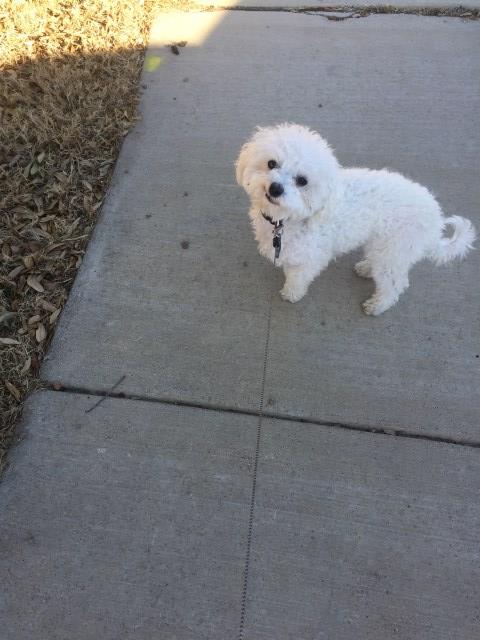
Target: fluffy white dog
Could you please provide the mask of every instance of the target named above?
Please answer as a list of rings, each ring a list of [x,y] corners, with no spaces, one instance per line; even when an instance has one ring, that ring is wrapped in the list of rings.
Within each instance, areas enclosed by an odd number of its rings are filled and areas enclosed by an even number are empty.
[[[299,125],[284,124],[269,128],[260,128],[242,148],[236,164],[236,179],[251,198],[250,216],[261,254],[283,268],[286,278],[281,294],[286,301],[295,302],[303,297],[314,278],[338,255],[363,246],[364,258],[354,266],[358,276],[374,278],[376,292],[363,303],[364,312],[377,316],[392,306],[409,284],[408,275],[412,265],[427,257],[439,265],[465,256],[475,239],[474,227],[467,219],[457,216],[445,218],[439,205],[431,193],[424,187],[388,170],[370,170],[362,168],[342,168],[325,140],[317,133]],[[454,229],[451,237],[442,236],[447,225]],[[276,252],[272,242],[275,235]]]

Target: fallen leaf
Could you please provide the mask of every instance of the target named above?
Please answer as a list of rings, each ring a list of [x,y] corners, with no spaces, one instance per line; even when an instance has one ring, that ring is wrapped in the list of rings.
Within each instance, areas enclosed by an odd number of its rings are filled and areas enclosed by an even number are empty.
[[[44,288],[38,279],[34,276],[29,276],[27,279],[27,283],[30,287],[38,292],[42,293],[46,290]]]
[[[45,340],[47,333],[45,328],[43,324],[41,323],[40,323],[37,328],[35,335],[37,342],[40,343]]]
[[[47,253],[47,254],[55,250],[64,246],[66,244],[62,242],[63,243],[59,243],[51,245],[45,249],[45,253]],[[57,216],[53,216],[56,218],[57,218]]]
[[[49,319],[49,324],[51,325],[55,323],[61,311],[61,309],[58,309],[52,313]]]
[[[162,64],[163,59],[159,56],[147,55],[145,61],[145,68],[147,72],[152,72],[156,70],[158,66]],[[108,167],[105,167],[105,171],[108,171]]]
[[[26,269],[31,269],[34,267],[35,263],[33,257],[30,255],[26,256],[25,255],[22,259]]]
[[[21,370],[20,371],[20,375],[24,375],[30,368],[31,364],[31,357],[28,357],[25,362]]]
[[[51,313],[55,312],[57,308],[51,303],[45,300],[41,299],[39,301],[40,306],[46,311],[50,312]]]
[[[9,345],[13,345],[20,344],[20,342],[14,339],[10,338],[0,338],[0,344]]]
[[[40,315],[35,315],[31,317],[30,317],[27,322],[28,325],[32,325],[40,321],[41,317]]]
[[[6,380],[5,382],[5,386],[12,396],[14,396],[17,401],[19,401],[21,397],[21,392],[10,382]]]
[[[23,175],[26,180],[29,177],[30,171],[32,164],[32,162],[31,162],[24,168],[23,173]]]
[[[24,266],[22,265],[20,265],[15,268],[8,274],[8,278],[13,280],[14,279],[21,273],[25,270]]]

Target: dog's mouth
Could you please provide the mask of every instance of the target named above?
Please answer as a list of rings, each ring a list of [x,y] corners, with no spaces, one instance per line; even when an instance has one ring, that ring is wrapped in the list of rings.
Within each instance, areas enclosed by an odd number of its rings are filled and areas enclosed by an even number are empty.
[[[265,195],[268,201],[272,204],[276,206],[279,206],[278,200],[272,197],[267,193],[265,193]]]

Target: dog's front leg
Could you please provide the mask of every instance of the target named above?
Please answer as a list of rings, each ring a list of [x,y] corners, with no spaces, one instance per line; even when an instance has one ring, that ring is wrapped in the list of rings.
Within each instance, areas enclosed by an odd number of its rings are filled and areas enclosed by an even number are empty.
[[[317,274],[319,272],[310,265],[306,264],[305,265],[291,266],[284,265],[283,269],[286,277],[285,283],[280,293],[283,299],[294,303],[303,298],[307,291],[309,286]]]

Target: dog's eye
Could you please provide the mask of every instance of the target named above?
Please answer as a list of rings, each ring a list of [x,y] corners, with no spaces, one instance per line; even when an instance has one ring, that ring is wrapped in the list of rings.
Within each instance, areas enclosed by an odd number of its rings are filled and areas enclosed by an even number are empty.
[[[276,161],[272,159],[268,161],[268,167],[269,169],[273,169],[277,167],[278,165]]]
[[[308,180],[303,176],[297,176],[295,182],[296,180],[296,185],[302,187],[307,185],[308,184]]]

